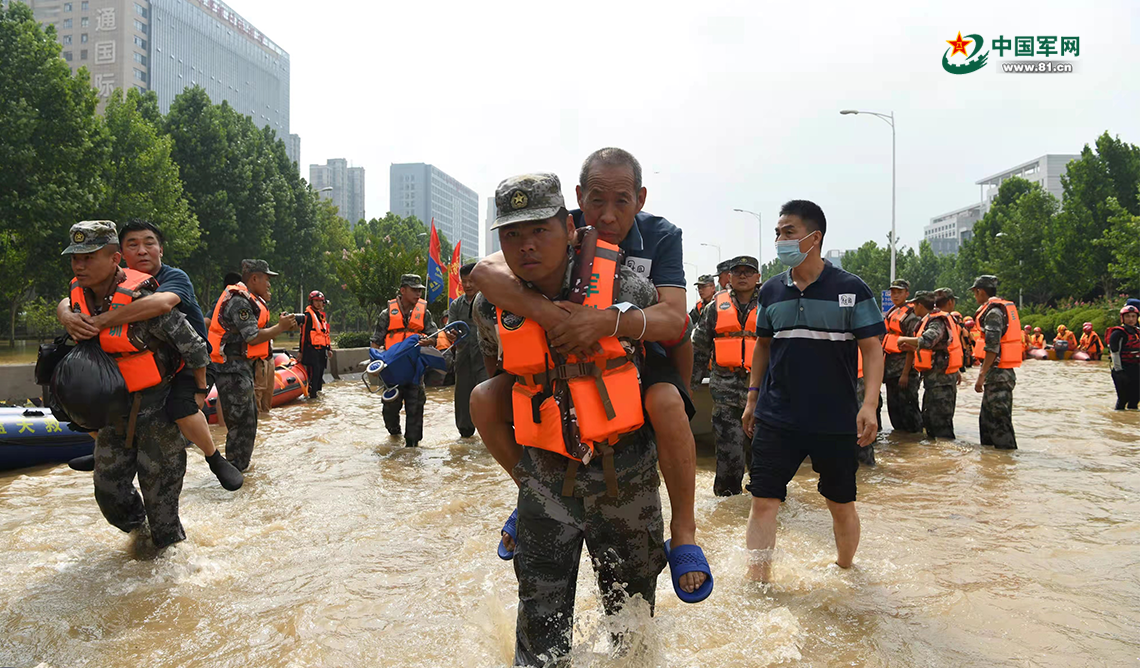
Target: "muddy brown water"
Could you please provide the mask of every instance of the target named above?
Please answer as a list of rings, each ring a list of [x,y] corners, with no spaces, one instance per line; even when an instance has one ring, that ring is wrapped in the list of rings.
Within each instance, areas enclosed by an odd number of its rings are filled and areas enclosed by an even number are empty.
[[[0,481],[0,666],[198,667],[277,666],[505,666],[512,659],[516,594],[513,570],[494,555],[498,530],[513,505],[513,488],[477,439],[460,440],[454,428],[448,388],[430,391],[423,448],[406,449],[384,431],[376,397],[348,381],[328,385],[324,400],[281,407],[263,427],[244,489],[231,494],[218,487],[199,452],[192,451],[181,504],[188,540],[154,561],[131,559],[130,538],[104,523],[93,499],[90,476],[61,466],[4,474]],[[808,464],[796,476],[781,514],[775,584],[763,587],[745,580],[744,528],[749,500],[712,497],[713,461],[707,454],[700,459],[697,506],[699,535],[716,573],[715,593],[699,606],[679,603],[665,571],[659,581],[656,619],[634,610],[619,621],[644,633],[645,652],[617,659],[608,656],[608,631],[587,563],[581,567],[575,645],[577,666],[1012,666],[1135,665],[1140,646],[1140,414],[1113,412],[1111,384],[1104,364],[1029,362],[1019,374],[1014,418],[1021,450],[1005,453],[979,447],[973,373],[960,390],[955,442],[882,435],[877,468],[859,471],[863,539],[854,570],[836,569],[829,519]]]

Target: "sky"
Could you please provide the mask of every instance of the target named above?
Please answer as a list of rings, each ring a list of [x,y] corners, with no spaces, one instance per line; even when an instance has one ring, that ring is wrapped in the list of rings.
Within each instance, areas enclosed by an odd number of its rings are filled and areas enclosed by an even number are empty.
[[[514,174],[546,170],[559,174],[569,203],[582,160],[597,147],[618,146],[631,151],[643,165],[648,210],[683,228],[687,278],[712,271],[718,259],[760,252],[762,262],[774,257],[773,231],[781,203],[795,197],[814,200],[829,219],[824,249],[852,249],[871,239],[885,245],[891,222],[891,127],[873,116],[841,116],[841,108],[895,113],[897,121],[897,223],[900,246],[917,247],[929,218],[980,201],[976,181],[1047,153],[1076,153],[1105,131],[1140,144],[1140,2],[1118,1],[950,2],[637,2],[580,0],[574,3],[471,2],[232,0],[232,7],[291,54],[291,131],[301,136],[301,173],[307,178],[309,164],[340,157],[366,169],[368,217],[388,212],[388,168],[394,162],[429,162],[475,190],[480,196],[480,222],[484,226],[486,201],[499,181]],[[940,62],[957,32],[983,35],[987,50],[998,36],[1080,36],[1080,52],[1072,74],[1002,74],[995,51],[983,69],[968,75],[949,75]],[[763,221],[734,211],[734,207],[757,211]]]

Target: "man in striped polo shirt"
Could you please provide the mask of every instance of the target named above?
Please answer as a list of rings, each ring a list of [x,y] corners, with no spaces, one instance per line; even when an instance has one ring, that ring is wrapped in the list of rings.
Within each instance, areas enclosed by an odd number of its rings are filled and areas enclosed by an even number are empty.
[[[783,205],[776,228],[778,257],[789,270],[763,283],[757,310],[757,336],[747,402],[743,418],[745,432],[753,438],[749,490],[753,496],[746,536],[748,550],[759,551],[750,565],[750,578],[765,582],[770,578],[771,554],[775,544],[777,511],[787,492],[787,485],[808,455],[819,478],[818,489],[831,511],[840,568],[850,567],[859,542],[860,524],[855,506],[857,451],[871,444],[877,433],[876,412],[883,372],[883,354],[879,339],[886,331],[876,296],[859,277],[836,268],[820,256],[827,221],[821,208],[808,200],[792,200]],[[862,352],[865,386],[863,397],[856,394],[858,352]]]

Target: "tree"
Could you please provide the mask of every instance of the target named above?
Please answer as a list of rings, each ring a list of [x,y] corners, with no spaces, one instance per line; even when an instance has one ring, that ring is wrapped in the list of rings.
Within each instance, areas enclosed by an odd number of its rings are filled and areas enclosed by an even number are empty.
[[[867,241],[856,250],[847,252],[843,258],[843,269],[858,276],[876,293],[880,290],[886,289],[890,282],[890,250],[886,247],[880,247],[875,241]]]
[[[1114,213],[1109,219],[1110,227],[1099,243],[1109,250],[1111,258],[1108,268],[1113,278],[1121,281],[1123,287],[1134,291],[1134,294],[1140,294],[1140,216],[1130,213],[1111,197],[1109,207]]]
[[[989,266],[991,272],[999,275],[1002,292],[1008,299],[1018,295],[1027,297],[1034,302],[1046,302],[1054,296],[1057,284],[1054,277],[1066,269],[1056,256],[1043,251],[1054,234],[1055,216],[1059,207],[1057,200],[1040,185],[1033,182],[1008,210],[1002,231],[992,242]]]
[[[41,28],[27,5],[13,2],[8,8],[0,7],[0,126],[0,298],[9,308],[9,340],[14,341],[16,316],[22,303],[31,298],[37,285],[62,292],[57,286],[65,285],[70,267],[58,256],[71,225],[86,218],[101,196],[100,167],[105,147],[95,116],[96,96],[85,68],[73,75],[63,59],[53,26]]]
[[[154,102],[132,88],[125,96],[117,90],[106,107],[102,121],[109,141],[109,155],[103,166],[104,197],[97,209],[98,217],[121,222],[134,218],[146,219],[160,225],[166,239],[163,256],[170,263],[179,264],[197,247],[199,236],[198,223],[184,196],[178,167],[171,158],[171,141],[151,119],[157,108],[147,109]]]

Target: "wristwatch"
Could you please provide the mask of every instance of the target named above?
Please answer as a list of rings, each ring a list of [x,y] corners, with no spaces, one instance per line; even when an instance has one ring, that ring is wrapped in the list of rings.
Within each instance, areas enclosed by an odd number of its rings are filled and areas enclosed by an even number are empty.
[[[195,392],[196,396],[198,394],[208,395],[210,389],[206,388],[196,388]]]

